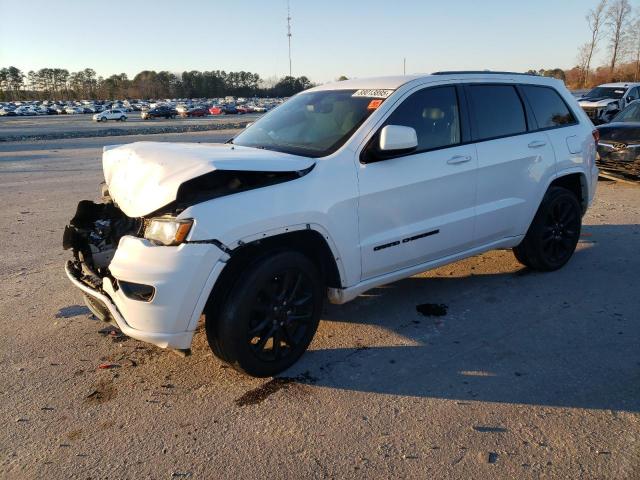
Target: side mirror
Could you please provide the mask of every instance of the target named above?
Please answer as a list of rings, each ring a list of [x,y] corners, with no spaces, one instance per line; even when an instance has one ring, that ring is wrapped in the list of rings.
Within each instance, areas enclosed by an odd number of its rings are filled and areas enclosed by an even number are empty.
[[[411,127],[395,125],[387,125],[381,130],[379,140],[379,150],[386,153],[401,152],[405,151],[406,152],[413,150],[418,146],[417,135],[415,129]]]

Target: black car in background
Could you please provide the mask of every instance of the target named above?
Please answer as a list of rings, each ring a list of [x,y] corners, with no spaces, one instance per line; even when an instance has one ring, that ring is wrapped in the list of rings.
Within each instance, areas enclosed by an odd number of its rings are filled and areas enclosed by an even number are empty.
[[[230,104],[226,104],[222,106],[222,111],[223,109],[224,114],[237,114],[239,113],[238,110],[235,105]]]
[[[598,145],[598,155],[597,164],[600,169],[614,173],[634,177],[640,179],[640,100],[636,100],[615,116],[610,123],[597,127],[600,134],[600,139]]]
[[[170,118],[175,118],[178,112],[174,108],[162,105],[149,110],[142,111],[141,116],[142,119],[163,118],[167,119]]]

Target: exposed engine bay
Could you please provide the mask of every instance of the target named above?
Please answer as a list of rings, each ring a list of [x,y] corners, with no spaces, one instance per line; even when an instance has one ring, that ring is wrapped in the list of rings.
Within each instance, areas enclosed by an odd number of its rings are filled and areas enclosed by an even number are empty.
[[[108,267],[114,255],[120,239],[125,235],[141,235],[145,221],[141,218],[131,218],[126,216],[113,202],[97,203],[87,200],[83,200],[78,203],[76,212],[69,225],[65,227],[63,238],[63,249],[72,249],[77,263],[82,269],[85,279],[96,288],[102,284],[102,277],[109,275]]]
[[[216,198],[297,179],[307,174],[313,166],[301,171],[285,171],[279,172],[255,171],[216,170],[183,182],[178,189],[175,200],[142,217],[128,217],[112,199],[105,183],[102,189],[103,204],[84,199],[78,203],[75,214],[65,229],[63,237],[63,249],[72,249],[74,256],[73,267],[83,282],[97,289],[102,288],[102,280],[106,275],[112,279],[109,268],[121,238],[126,235],[145,237],[145,228],[158,217],[175,217],[189,206]],[[118,288],[118,281],[113,281],[114,285]]]

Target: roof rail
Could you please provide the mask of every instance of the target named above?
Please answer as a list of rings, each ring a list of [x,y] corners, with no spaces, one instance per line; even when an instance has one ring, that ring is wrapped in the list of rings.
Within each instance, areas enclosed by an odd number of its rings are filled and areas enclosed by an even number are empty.
[[[535,76],[539,76],[539,75],[517,72],[500,71],[480,70],[475,71],[443,71],[433,72],[432,75],[441,75],[464,74],[490,74],[511,75],[518,75]]]

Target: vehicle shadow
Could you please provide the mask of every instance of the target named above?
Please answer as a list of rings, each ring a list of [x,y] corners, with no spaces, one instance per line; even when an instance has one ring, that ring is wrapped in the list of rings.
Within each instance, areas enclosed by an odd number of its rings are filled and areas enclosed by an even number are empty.
[[[492,252],[372,291],[343,306],[327,306],[313,349],[285,374],[322,386],[355,391],[465,401],[486,401],[640,412],[640,304],[637,277],[640,265],[637,248],[640,243],[640,225],[597,225],[584,227],[582,241],[573,259],[561,270],[550,273],[537,273],[518,266],[510,251]],[[445,304],[449,308],[445,317],[425,317],[416,312],[416,306],[425,303]]]

